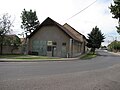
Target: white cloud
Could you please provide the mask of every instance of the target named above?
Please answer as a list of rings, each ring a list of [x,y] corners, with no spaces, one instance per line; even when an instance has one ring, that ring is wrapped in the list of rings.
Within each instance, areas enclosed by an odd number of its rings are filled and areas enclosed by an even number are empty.
[[[110,3],[110,1],[108,4],[100,3],[102,4],[96,3],[92,6],[90,7],[86,10],[74,18],[70,21],[71,24],[75,24],[76,25],[76,23],[74,23],[77,21],[77,24],[79,24],[79,28],[86,30],[87,34],[91,29],[89,28],[92,28],[97,25],[97,27],[98,25],[100,29],[105,29],[101,31],[104,31],[106,33],[111,31],[113,30],[109,29],[110,26],[110,28],[115,26],[112,26],[117,24],[116,20],[112,19],[112,17],[109,11],[108,7]],[[75,20],[75,22],[73,21]]]

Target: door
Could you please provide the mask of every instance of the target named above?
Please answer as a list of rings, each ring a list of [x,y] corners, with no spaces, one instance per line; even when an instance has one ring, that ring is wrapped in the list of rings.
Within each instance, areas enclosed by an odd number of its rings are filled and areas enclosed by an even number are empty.
[[[67,57],[67,53],[66,46],[62,46],[61,54],[63,58],[64,56],[64,58]]]

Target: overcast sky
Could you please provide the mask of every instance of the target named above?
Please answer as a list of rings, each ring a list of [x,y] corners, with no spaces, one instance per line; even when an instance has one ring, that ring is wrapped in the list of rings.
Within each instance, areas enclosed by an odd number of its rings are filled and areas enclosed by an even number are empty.
[[[113,1],[111,0],[98,0],[91,6],[85,10],[74,17],[70,19],[68,19],[72,16],[85,8],[95,1],[96,0],[0,0],[1,3],[0,8],[0,15],[7,13],[12,16],[15,20],[14,21],[14,28],[13,33],[19,34],[23,32],[23,31],[20,27],[21,23],[21,19],[20,17],[22,12],[25,7],[26,10],[30,10],[31,9],[36,11],[37,13],[38,18],[41,24],[47,17],[53,18],[52,19],[61,24],[67,23],[69,24],[78,31],[83,34],[87,37],[87,34],[90,33],[93,27],[98,26],[102,32],[103,33],[106,35],[106,39],[104,44],[102,45],[105,45],[109,43],[115,39],[116,36],[118,40],[119,39],[120,39],[115,27],[116,26],[118,25],[117,20],[112,18],[112,14],[110,12],[109,8],[108,8]]]

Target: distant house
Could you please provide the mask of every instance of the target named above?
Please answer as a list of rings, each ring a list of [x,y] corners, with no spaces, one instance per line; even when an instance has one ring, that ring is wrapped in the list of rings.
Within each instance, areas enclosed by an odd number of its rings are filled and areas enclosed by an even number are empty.
[[[4,41],[2,47],[2,54],[21,54],[20,49],[19,50],[20,46],[19,48],[21,41],[20,43],[20,38],[16,35],[7,35],[4,37]],[[0,50],[1,52],[1,47]]]
[[[69,25],[67,23],[63,25],[63,26],[58,23],[50,18],[49,17],[44,21],[43,21],[39,27],[33,32],[28,36],[28,50],[29,54],[34,54],[47,56],[60,57],[74,57],[81,54],[85,52],[86,50],[85,43],[86,45],[86,40],[85,36],[80,33],[73,28]]]

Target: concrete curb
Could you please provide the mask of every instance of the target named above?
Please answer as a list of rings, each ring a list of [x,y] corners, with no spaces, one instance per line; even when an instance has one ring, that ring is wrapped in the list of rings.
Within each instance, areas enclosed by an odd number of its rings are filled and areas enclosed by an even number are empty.
[[[0,59],[0,62],[47,62],[60,61],[72,61],[81,60],[78,58],[65,58],[63,59],[51,60],[52,59],[48,60],[44,59],[44,60],[37,59],[31,60],[26,60],[14,59]]]

